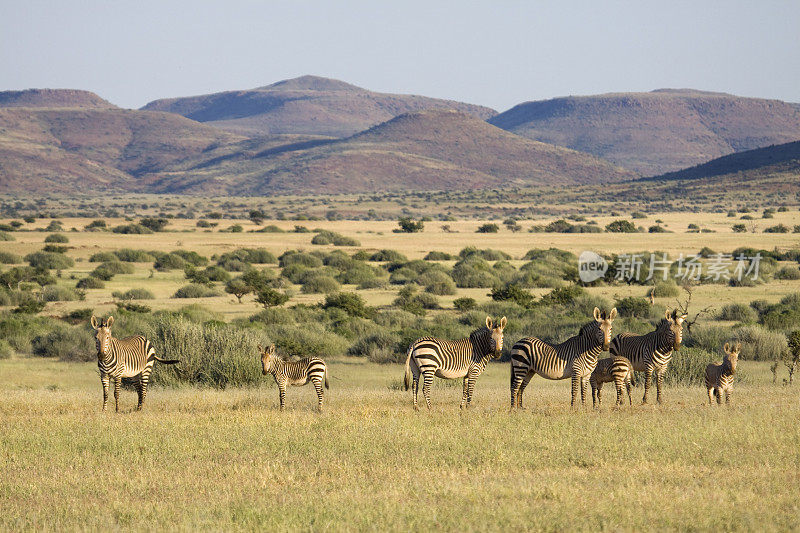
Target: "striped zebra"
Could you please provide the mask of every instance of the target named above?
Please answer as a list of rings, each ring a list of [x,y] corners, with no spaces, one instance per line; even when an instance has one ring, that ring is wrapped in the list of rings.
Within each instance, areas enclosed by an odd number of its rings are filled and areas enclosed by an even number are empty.
[[[571,405],[575,405],[579,387],[581,392],[581,402],[585,404],[589,378],[594,369],[601,351],[607,350],[611,337],[612,323],[618,313],[615,307],[610,313],[602,312],[595,306],[593,313],[594,320],[581,327],[579,334],[568,339],[561,344],[553,345],[534,337],[520,339],[511,349],[511,409],[522,408],[522,394],[533,375],[538,374],[546,379],[557,380],[572,378],[572,396]]]
[[[633,366],[627,358],[620,356],[614,356],[599,360],[590,378],[590,383],[592,390],[593,407],[599,407],[601,403],[601,392],[603,383],[614,383],[617,394],[615,407],[620,407],[623,402],[623,386],[626,388],[630,406],[632,404],[631,393],[633,370]]]
[[[667,308],[665,318],[660,321],[655,330],[644,335],[637,335],[626,332],[616,336],[611,342],[610,351],[611,355],[627,357],[633,365],[635,371],[645,371],[645,383],[643,403],[647,403],[649,389],[651,385],[653,373],[656,373],[657,399],[658,404],[662,402],[661,392],[663,384],[663,379],[672,356],[672,352],[679,349],[682,341],[682,326],[687,314],[678,314],[677,310],[671,312]]]
[[[715,395],[718,403],[721,404],[723,391],[724,392],[726,405],[730,403],[730,396],[733,386],[734,377],[741,347],[741,343],[737,342],[735,345],[725,344],[723,349],[725,354],[722,362],[709,364],[706,369],[705,376],[705,382],[710,406]]]
[[[428,409],[431,408],[430,390],[434,376],[446,379],[464,378],[462,399],[460,405],[461,409],[468,408],[471,402],[475,382],[484,370],[490,358],[500,357],[503,346],[503,331],[507,323],[506,316],[495,322],[487,315],[485,328],[480,328],[472,332],[469,337],[454,341],[443,340],[431,337],[422,337],[413,342],[408,348],[404,379],[404,389],[408,390],[413,378],[413,399],[414,409],[418,410],[418,394],[420,375],[422,375],[423,393]]]
[[[144,336],[133,336],[118,340],[111,335],[111,328],[114,322],[113,316],[98,321],[96,317],[91,316],[91,325],[96,331],[96,343],[98,354],[98,366],[103,389],[103,412],[107,406],[110,379],[114,379],[114,394],[116,411],[119,412],[119,394],[122,378],[134,378],[138,397],[138,403],[137,410],[141,410],[146,396],[149,379],[154,365],[156,361],[166,364],[176,364],[179,360],[167,360],[157,357],[151,343]]]
[[[310,381],[314,386],[318,399],[318,410],[322,411],[323,401],[323,382],[325,389],[329,388],[327,367],[323,360],[316,357],[304,358],[297,361],[286,361],[276,355],[276,348],[274,344],[264,350],[259,344],[258,349],[261,354],[262,370],[263,375],[272,374],[279,389],[280,408],[283,412],[285,405],[285,398],[287,385],[298,386],[307,385]]]

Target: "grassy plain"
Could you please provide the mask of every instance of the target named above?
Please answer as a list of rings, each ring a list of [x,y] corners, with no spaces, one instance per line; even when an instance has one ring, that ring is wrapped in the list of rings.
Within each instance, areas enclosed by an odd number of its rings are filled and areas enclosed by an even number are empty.
[[[473,410],[459,413],[460,382],[436,382],[433,411],[413,413],[410,393],[400,390],[402,367],[337,356],[329,357],[332,380],[323,414],[314,413],[311,387],[289,390],[287,412],[277,413],[277,390],[266,378],[262,387],[221,390],[193,387],[153,388],[142,413],[132,412],[136,396],[128,390],[122,393],[123,414],[100,413],[101,391],[95,364],[15,356],[0,363],[0,529],[269,530],[711,530],[800,530],[800,404],[797,387],[773,385],[767,363],[741,362],[748,381],[736,384],[732,407],[707,407],[704,388],[669,387],[663,406],[640,406],[641,388],[635,390],[634,407],[569,410],[569,382],[532,381],[525,398],[528,411],[508,414],[508,365],[492,363],[477,384]],[[266,221],[290,232],[296,224],[335,231],[359,240],[362,246],[338,248],[345,251],[395,249],[416,260],[433,250],[455,254],[467,246],[505,250],[519,267],[528,249],[554,247],[571,251],[697,253],[704,245],[723,253],[740,246],[787,249],[800,247],[800,234],[733,233],[726,213],[663,213],[633,222],[649,227],[658,217],[673,234],[555,234],[526,232],[532,221],[521,221],[523,232],[474,233],[486,220],[427,222],[424,233],[395,234],[396,221]],[[58,284],[71,287],[98,265],[87,261],[93,253],[128,248],[151,250],[192,250],[208,257],[241,247],[263,247],[278,255],[287,249],[330,250],[335,247],[310,245],[312,233],[246,233],[259,227],[246,220],[220,220],[219,229],[240,223],[245,233],[204,232],[191,220],[170,220],[169,231],[142,236],[81,231],[92,219],[62,218],[75,266],[62,272]],[[188,300],[170,297],[185,282],[182,271],[154,272],[152,263],[137,263],[134,274],[118,274],[101,289],[87,289],[85,301],[50,302],[42,314],[57,316],[86,306],[106,315],[116,309],[111,292],[143,286],[157,297],[143,302],[155,309],[172,309],[196,302],[221,313],[226,320],[251,315],[261,309],[249,295],[241,305],[232,295]],[[762,298],[772,302],[800,289],[800,281],[776,280],[754,287],[698,286],[692,303],[699,308]],[[41,249],[48,232],[14,232],[15,241],[0,243],[0,250],[22,255]],[[646,286],[611,285],[587,289],[607,297],[644,296]],[[391,305],[398,287],[359,291],[370,305]],[[457,295],[441,297],[442,313],[453,313],[452,298],[469,295],[484,303],[489,289],[459,289]],[[779,211],[772,220],[756,220],[757,225],[800,224],[800,213]],[[296,292],[288,304],[318,302],[324,296]],[[717,233],[685,233],[690,222]],[[619,216],[588,217],[602,226]],[[39,219],[26,227],[45,227],[50,221]],[[110,227],[127,222],[106,218]],[[607,384],[606,402],[614,396]]]
[[[679,530],[782,531],[800,529],[800,457],[798,453],[800,404],[797,388],[772,385],[766,363],[743,362],[749,381],[736,386],[731,407],[706,407],[703,388],[668,387],[663,406],[640,406],[641,388],[635,389],[634,405],[616,412],[607,403],[598,411],[568,408],[569,383],[533,379],[525,400],[528,410],[508,414],[508,365],[492,363],[477,384],[474,408],[464,414],[457,409],[461,388],[436,382],[433,411],[412,412],[410,393],[398,389],[403,367],[343,359],[330,361],[331,384],[323,414],[315,414],[312,388],[290,389],[286,413],[277,412],[277,389],[265,380],[263,387],[222,390],[192,388],[154,389],[143,412],[133,412],[135,393],[123,391],[121,415],[100,412],[101,391],[94,365],[15,357],[0,362],[0,529],[267,530],[337,531],[346,530]]]

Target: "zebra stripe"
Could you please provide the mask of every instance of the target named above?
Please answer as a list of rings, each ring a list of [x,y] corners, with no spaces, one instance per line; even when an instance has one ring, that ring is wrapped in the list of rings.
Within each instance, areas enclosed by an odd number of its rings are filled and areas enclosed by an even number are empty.
[[[615,356],[623,356],[628,358],[632,364],[635,371],[644,371],[646,376],[643,403],[647,403],[649,389],[651,385],[653,373],[656,373],[657,399],[658,404],[662,402],[661,392],[663,384],[663,380],[674,350],[679,350],[682,340],[682,325],[686,315],[678,315],[677,310],[671,313],[667,308],[665,318],[660,321],[655,330],[644,335],[637,335],[626,332],[615,337],[611,342],[610,353]]]
[[[283,412],[285,405],[286,385],[301,386],[311,382],[316,390],[318,401],[318,410],[322,411],[323,401],[323,382],[325,389],[329,388],[327,368],[325,363],[322,359],[315,357],[301,359],[297,361],[287,361],[276,356],[276,348],[273,344],[265,350],[259,345],[259,351],[261,352],[262,370],[263,375],[272,374],[279,389],[280,408]]]
[[[630,406],[632,404],[631,395],[631,391],[633,371],[633,366],[627,358],[620,356],[615,356],[599,360],[590,378],[590,383],[592,390],[593,407],[599,407],[601,403],[601,398],[602,384],[614,382],[617,394],[615,407],[620,407],[623,402],[623,386],[626,388]]]
[[[443,340],[432,337],[424,337],[416,340],[408,347],[404,379],[404,387],[407,391],[412,380],[414,410],[418,410],[418,399],[419,379],[422,374],[423,392],[428,409],[431,408],[430,390],[434,376],[446,379],[464,378],[461,405],[462,410],[470,406],[476,380],[481,374],[492,357],[499,357],[503,347],[503,331],[507,324],[506,316],[495,322],[487,316],[486,327],[473,331],[469,337],[454,341]]]
[[[594,307],[594,320],[581,327],[579,334],[570,338],[558,345],[553,345],[534,337],[522,338],[511,349],[511,409],[522,408],[522,394],[533,375],[538,374],[546,379],[557,380],[572,378],[572,396],[571,405],[575,405],[579,387],[581,392],[581,401],[585,404],[589,378],[595,367],[599,353],[608,348],[613,322],[617,314],[616,307],[608,314]]]
[[[717,403],[721,405],[722,395],[724,392],[726,405],[730,403],[730,397],[733,386],[734,377],[741,347],[740,342],[733,345],[725,342],[724,349],[724,357],[722,362],[709,364],[706,369],[705,376],[705,383],[709,401],[709,405],[711,405],[713,396],[716,396]]]
[[[101,318],[99,322],[93,315],[90,323],[97,332],[96,337],[98,364],[103,391],[103,412],[107,408],[109,384],[113,378],[114,386],[115,409],[119,413],[119,394],[122,378],[134,378],[138,397],[137,410],[141,410],[146,396],[149,379],[155,361],[167,364],[176,364],[179,360],[167,360],[157,357],[151,343],[144,336],[134,336],[121,339],[117,339],[112,336],[111,330],[114,320],[113,316],[109,316],[105,321]]]

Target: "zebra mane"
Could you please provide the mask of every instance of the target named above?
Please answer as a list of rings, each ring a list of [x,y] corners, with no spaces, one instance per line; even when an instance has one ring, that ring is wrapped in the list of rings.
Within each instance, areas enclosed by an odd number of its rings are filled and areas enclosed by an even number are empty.
[[[670,321],[665,318],[661,318],[659,322],[656,327],[656,330],[661,330],[665,328],[668,328],[670,324]]]
[[[485,327],[482,327],[477,329],[470,333],[469,337],[470,341],[478,340],[479,338],[483,337],[487,334],[490,333],[489,329]]]
[[[589,334],[593,330],[599,327],[597,321],[593,320],[581,326],[579,332],[579,336],[584,336]]]

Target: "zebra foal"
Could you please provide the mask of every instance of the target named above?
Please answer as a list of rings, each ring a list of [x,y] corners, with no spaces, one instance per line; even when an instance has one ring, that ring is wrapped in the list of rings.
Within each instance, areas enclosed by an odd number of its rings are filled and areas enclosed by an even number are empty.
[[[507,319],[503,316],[498,322],[487,316],[485,328],[480,328],[472,332],[469,337],[454,341],[444,340],[431,337],[422,337],[411,343],[407,351],[404,379],[404,389],[408,391],[410,384],[413,389],[413,409],[418,410],[418,394],[420,375],[423,382],[423,393],[428,409],[431,408],[430,390],[434,376],[446,379],[454,379],[463,378],[463,390],[460,408],[464,409],[470,406],[475,383],[477,379],[484,370],[490,358],[501,356],[503,345],[503,331],[507,324]]]
[[[522,394],[533,375],[538,374],[546,379],[557,380],[572,378],[572,394],[571,405],[575,405],[579,387],[581,394],[581,402],[585,404],[589,378],[596,366],[598,355],[608,348],[611,337],[612,323],[618,314],[615,307],[610,313],[602,312],[595,306],[593,313],[594,320],[582,326],[578,334],[557,345],[550,344],[535,337],[528,337],[520,340],[511,348],[511,409],[522,408]]]
[[[176,364],[179,360],[167,360],[157,357],[151,343],[144,336],[133,336],[118,340],[111,335],[111,328],[114,322],[113,316],[98,321],[96,317],[92,316],[90,321],[92,326],[96,331],[96,341],[98,364],[103,391],[103,411],[107,409],[109,386],[110,379],[114,379],[114,395],[116,412],[119,412],[119,394],[122,378],[134,378],[138,397],[137,410],[141,410],[146,396],[149,379],[153,366],[156,361],[166,364]]]
[[[660,321],[655,330],[644,335],[637,335],[627,332],[618,335],[611,341],[610,352],[612,356],[623,356],[629,359],[635,371],[645,371],[645,383],[643,401],[646,405],[653,374],[656,373],[657,402],[662,403],[662,393],[663,379],[674,351],[680,348],[682,340],[682,326],[687,314],[679,314],[675,309],[671,314],[668,308],[665,313],[665,318]]]
[[[717,403],[721,405],[722,399],[722,395],[724,392],[726,405],[730,403],[730,396],[733,386],[734,377],[741,348],[741,343],[737,342],[734,346],[726,342],[723,348],[724,354],[723,362],[710,364],[706,367],[705,376],[705,382],[710,406],[712,403],[712,398],[716,396]]]
[[[601,403],[601,392],[603,384],[614,382],[617,394],[615,407],[620,407],[623,402],[623,386],[626,388],[630,406],[632,404],[631,393],[633,370],[633,366],[627,358],[620,356],[615,356],[599,360],[590,378],[590,382],[592,393],[593,407],[599,407]]]
[[[272,374],[279,389],[280,411],[284,410],[287,385],[301,386],[311,382],[316,390],[318,401],[318,410],[322,411],[323,399],[323,382],[325,389],[329,388],[327,368],[325,363],[322,359],[315,357],[301,359],[297,361],[287,361],[280,358],[276,355],[276,348],[274,344],[264,350],[259,344],[258,348],[261,355],[262,371],[263,375]]]

